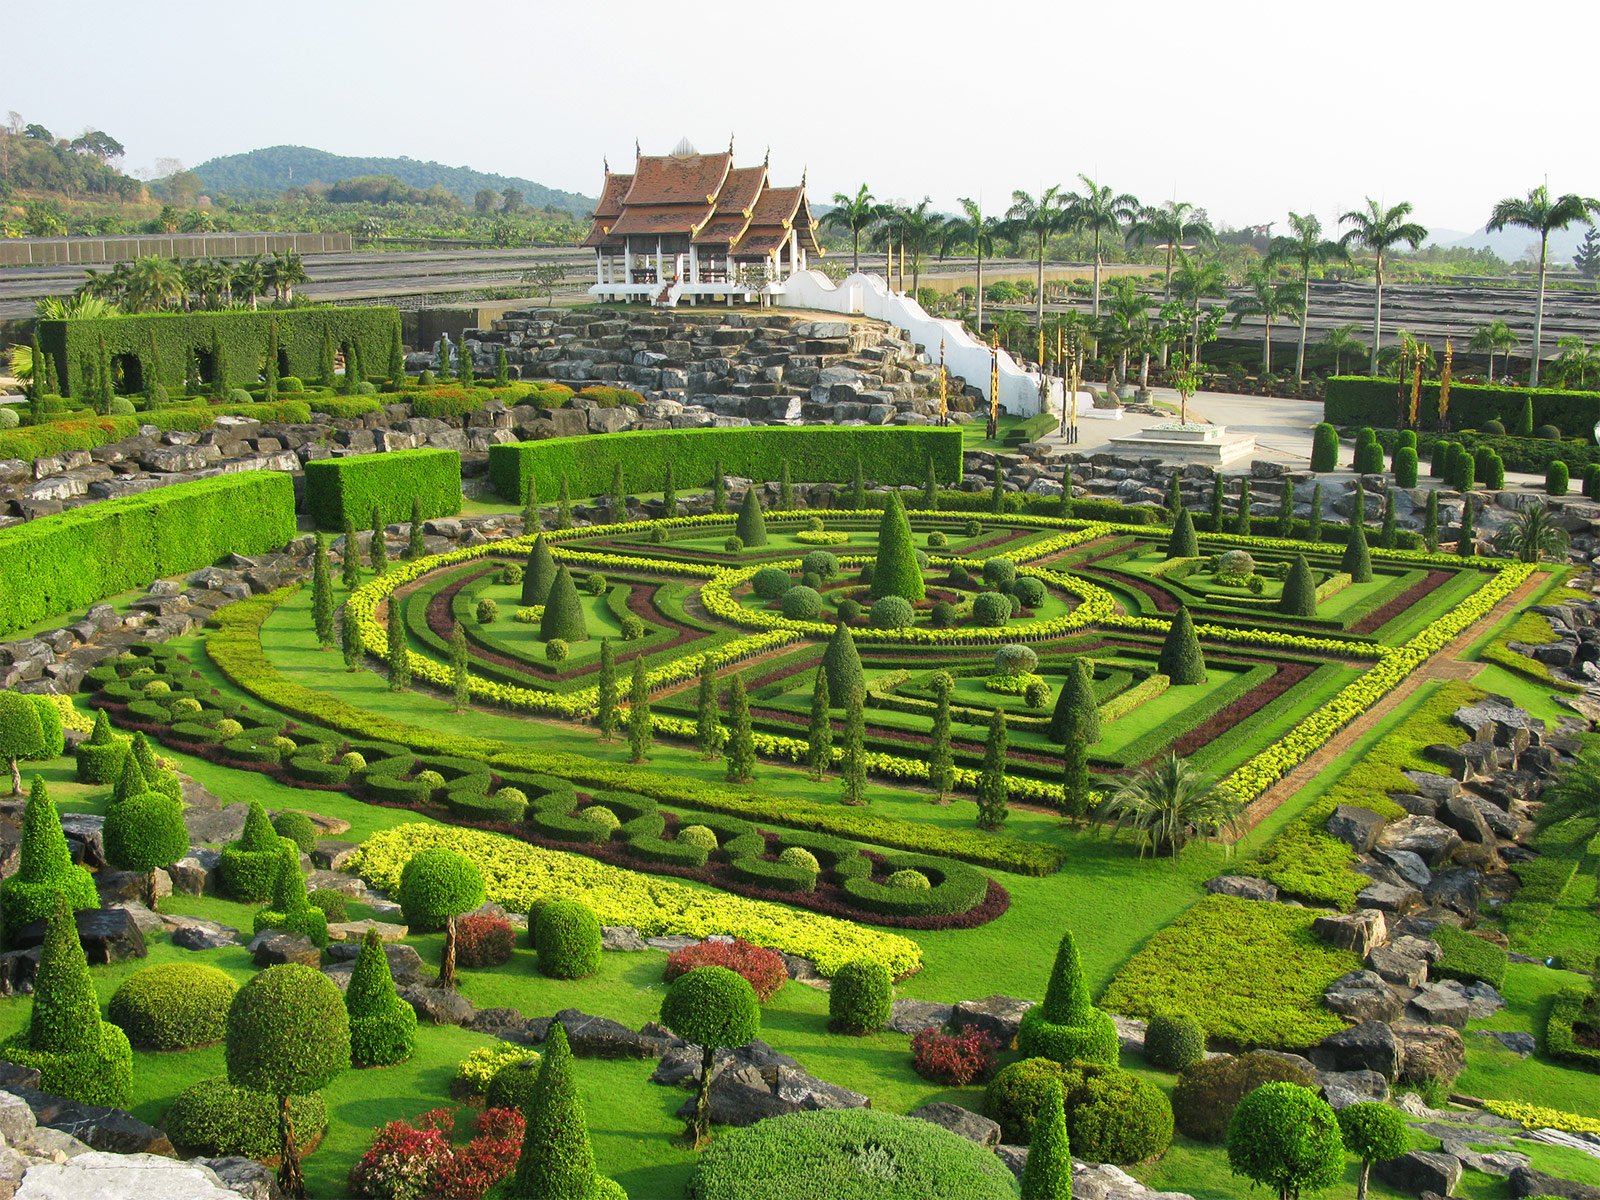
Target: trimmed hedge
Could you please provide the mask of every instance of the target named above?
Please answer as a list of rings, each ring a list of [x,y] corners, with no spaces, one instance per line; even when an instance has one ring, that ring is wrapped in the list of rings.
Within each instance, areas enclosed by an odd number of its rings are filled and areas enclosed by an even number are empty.
[[[537,953],[540,974],[550,978],[575,979],[591,976],[600,968],[602,940],[600,923],[593,910],[577,900],[555,900],[541,906],[530,921],[531,937]]]
[[[720,461],[725,473],[761,480],[778,479],[785,459],[795,482],[823,482],[850,479],[857,457],[872,464],[875,481],[888,485],[923,484],[931,458],[938,479],[955,482],[962,473],[962,435],[959,428],[905,427],[772,426],[751,428],[638,431],[595,437],[555,438],[490,447],[489,478],[499,495],[515,503],[524,499],[529,478],[536,479],[540,496],[554,496],[564,475],[574,496],[608,495],[616,464],[625,464],[630,488],[638,493],[663,490],[667,464],[671,463],[678,486],[709,479]]]
[[[1600,1050],[1579,1043],[1575,1026],[1583,1026],[1592,1031],[1600,1029],[1600,992],[1572,988],[1559,991],[1553,1002],[1546,1026],[1546,1048],[1551,1057],[1590,1071],[1600,1072]]]
[[[212,1156],[241,1156],[258,1159],[274,1158],[280,1151],[277,1098],[233,1085],[224,1076],[198,1081],[177,1096],[163,1119],[163,1126],[174,1146],[186,1154]],[[316,1139],[326,1126],[326,1108],[320,1095],[313,1093],[291,1097],[290,1114],[298,1144],[304,1146]]]
[[[891,976],[882,962],[864,959],[847,963],[834,975],[829,993],[830,1028],[838,1032],[859,1036],[875,1032],[886,1025],[891,1015],[893,995]]]
[[[320,530],[343,531],[347,521],[358,529],[369,527],[375,507],[383,524],[409,522],[415,500],[424,519],[458,514],[462,504],[461,457],[457,451],[445,449],[420,449],[307,461],[305,465],[306,508]]]
[[[1441,925],[1432,936],[1442,950],[1441,958],[1433,967],[1431,973],[1435,978],[1448,978],[1468,983],[1483,982],[1497,989],[1502,988],[1508,963],[1507,951],[1491,942],[1452,926]]]
[[[202,964],[176,963],[145,967],[125,979],[111,999],[108,1009],[109,1020],[123,1029],[133,1046],[157,1050],[181,1050],[221,1041],[225,1033],[227,1012],[239,985],[219,968]]]
[[[294,488],[289,474],[256,470],[163,487],[148,493],[100,502],[53,516],[43,517],[0,531],[0,637],[25,626],[93,604],[108,595],[144,587],[155,580],[208,566],[231,553],[256,554],[279,549],[296,535]]]
[[[83,369],[95,370],[102,343],[109,357],[128,355],[138,358],[146,386],[158,381],[173,392],[182,391],[191,354],[210,354],[220,345],[222,386],[228,388],[257,386],[275,323],[279,349],[288,359],[288,374],[306,379],[319,379],[325,338],[338,348],[354,344],[358,361],[374,367],[387,362],[391,346],[400,334],[400,313],[393,307],[363,306],[250,311],[216,311],[120,315],[101,319],[47,320],[37,323],[42,352],[53,358],[64,395],[76,395],[86,390]]]
[[[1520,423],[1525,403],[1532,400],[1535,424],[1550,424],[1569,431],[1589,429],[1600,417],[1600,392],[1518,388],[1453,383],[1450,394],[1450,421],[1457,428],[1480,428],[1489,420],[1501,420],[1509,429]],[[1361,376],[1335,376],[1327,380],[1324,406],[1325,420],[1336,425],[1367,425],[1394,428],[1399,415],[1396,380]],[[1437,381],[1423,382],[1418,421],[1429,429],[1437,425],[1439,386]]]

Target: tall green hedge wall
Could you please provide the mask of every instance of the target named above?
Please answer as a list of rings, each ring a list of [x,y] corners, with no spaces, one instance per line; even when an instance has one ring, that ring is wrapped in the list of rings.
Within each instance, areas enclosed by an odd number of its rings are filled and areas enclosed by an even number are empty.
[[[296,536],[295,496],[291,475],[282,472],[252,471],[168,486],[141,495],[105,501],[0,530],[0,636],[44,619],[73,611],[116,593],[148,585],[152,580],[209,566],[230,553],[255,554],[279,549]]]
[[[615,465],[621,462],[629,491],[662,491],[668,462],[673,466],[675,487],[684,492],[705,487],[719,460],[726,473],[761,480],[779,479],[782,461],[788,460],[791,479],[797,482],[849,482],[859,455],[865,477],[889,485],[916,485],[925,482],[930,457],[941,482],[959,481],[962,467],[962,432],[956,427],[775,426],[726,429],[659,430],[552,439],[490,446],[489,472],[492,485],[505,500],[521,501],[530,475],[537,480],[540,498],[547,504],[555,498],[561,474],[565,474],[574,497],[609,494]]]
[[[1449,419],[1453,429],[1480,428],[1489,420],[1498,419],[1513,429],[1522,412],[1525,398],[1532,397],[1535,426],[1552,424],[1569,436],[1587,436],[1600,416],[1600,392],[1515,388],[1455,383],[1451,386]],[[1399,415],[1399,385],[1395,380],[1362,376],[1334,376],[1326,382],[1325,419],[1334,425],[1396,428]],[[1424,429],[1437,427],[1439,384],[1432,381],[1423,383],[1418,416]]]
[[[53,358],[66,395],[85,394],[91,381],[83,379],[83,369],[97,362],[102,338],[107,356],[132,355],[138,359],[146,385],[150,382],[152,358],[157,360],[156,379],[173,392],[182,388],[191,351],[209,355],[215,343],[221,342],[225,386],[232,388],[256,386],[266,357],[272,322],[277,322],[279,346],[288,358],[287,374],[314,380],[319,375],[324,334],[330,335],[336,351],[353,341],[365,372],[381,372],[388,363],[393,340],[400,327],[400,311],[391,307],[331,307],[267,311],[235,311],[126,315],[94,320],[48,320],[37,323],[41,349]]]
[[[370,528],[374,505],[385,524],[410,521],[413,499],[420,499],[423,519],[457,514],[462,506],[461,459],[457,451],[445,449],[420,449],[307,461],[305,465],[306,509],[321,530],[342,531],[347,519],[358,529]]]

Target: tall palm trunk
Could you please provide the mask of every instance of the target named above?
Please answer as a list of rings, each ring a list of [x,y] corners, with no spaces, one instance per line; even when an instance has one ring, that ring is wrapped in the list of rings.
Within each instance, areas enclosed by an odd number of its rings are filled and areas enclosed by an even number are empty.
[[[1371,350],[1369,374],[1376,376],[1378,372],[1378,362],[1381,345],[1382,294],[1383,282],[1383,259],[1380,251],[1376,261],[1374,326],[1373,327],[1373,342]]]
[[[977,324],[979,339],[982,340],[984,295],[983,286],[983,257],[981,239],[977,248],[976,283],[976,302]]]
[[[1495,376],[1494,370],[1495,352],[1491,349],[1489,356],[1488,374],[1490,383],[1493,383]]]
[[[1309,306],[1309,270],[1304,274],[1302,309],[1300,320],[1299,336],[1296,369],[1296,380],[1297,388],[1303,385]]]
[[[1541,236],[1541,248],[1539,264],[1538,294],[1536,310],[1530,371],[1530,387],[1538,387],[1540,382],[1542,324],[1545,301],[1548,237],[1548,231],[1542,231]]]
[[[1101,234],[1096,230],[1094,242],[1093,283],[1093,299],[1092,314],[1097,321],[1100,314],[1100,285],[1101,263]]]
[[[1036,322],[1042,326],[1043,314],[1043,271],[1045,254],[1046,234],[1042,231],[1038,234],[1036,310]]]
[[[859,251],[860,239],[860,229],[858,228],[852,230],[853,236],[853,273],[859,273],[860,269]]]
[[[1271,374],[1272,341],[1271,341],[1272,319],[1269,313],[1264,318],[1263,370],[1265,374]]]

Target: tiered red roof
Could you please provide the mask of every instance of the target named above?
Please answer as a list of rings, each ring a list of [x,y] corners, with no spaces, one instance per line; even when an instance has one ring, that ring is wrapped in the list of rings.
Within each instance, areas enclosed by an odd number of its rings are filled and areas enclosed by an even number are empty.
[[[632,174],[607,172],[584,246],[618,250],[627,237],[686,236],[701,246],[727,246],[734,255],[751,258],[768,253],[787,241],[791,228],[799,231],[800,245],[810,253],[820,253],[803,184],[795,187],[771,188],[766,166],[735,168],[731,151],[701,155],[684,141],[670,156],[638,156]]]

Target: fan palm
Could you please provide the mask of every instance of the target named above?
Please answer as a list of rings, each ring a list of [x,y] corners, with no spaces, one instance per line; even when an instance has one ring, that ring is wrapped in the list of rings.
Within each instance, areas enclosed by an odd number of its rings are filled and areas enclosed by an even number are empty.
[[[1339,241],[1347,249],[1354,244],[1372,251],[1375,257],[1375,300],[1372,343],[1370,353],[1370,371],[1376,375],[1382,337],[1382,294],[1385,257],[1392,249],[1404,243],[1415,249],[1428,235],[1427,229],[1418,223],[1406,220],[1412,213],[1412,205],[1405,201],[1385,209],[1378,201],[1368,197],[1366,209],[1348,211],[1340,217],[1340,223],[1353,226]]]
[[[1198,772],[1189,762],[1171,753],[1138,773],[1102,803],[1096,815],[1103,822],[1109,823],[1113,835],[1127,829],[1138,834],[1142,855],[1147,852],[1177,857],[1191,840],[1215,835],[1224,831],[1237,832],[1242,803],[1237,796],[1218,787],[1214,780]]]
[[[1225,294],[1227,278],[1221,265],[1214,261],[1200,262],[1179,250],[1172,285],[1174,293],[1187,310],[1191,322],[1192,346],[1191,365],[1198,367],[1200,360],[1200,303],[1207,298],[1222,298]]]
[[[308,281],[308,277],[299,254],[292,250],[274,254],[265,265],[266,283],[273,289],[276,300],[282,305],[292,302],[294,288]]]
[[[859,273],[860,269],[859,251],[862,234],[871,227],[878,218],[877,204],[867,185],[863,182],[854,196],[844,193],[836,193],[833,198],[834,208],[822,218],[822,225],[849,231],[852,238],[853,262],[853,271]]]
[[[182,301],[187,291],[183,272],[176,261],[159,256],[152,255],[138,258],[130,268],[124,290],[125,304],[132,312],[157,311]]]
[[[1567,229],[1570,225],[1600,212],[1600,201],[1570,193],[1552,199],[1547,185],[1541,184],[1530,191],[1526,199],[1510,197],[1496,203],[1486,227],[1486,232],[1497,232],[1509,226],[1517,226],[1538,233],[1540,240],[1538,271],[1538,295],[1535,317],[1529,383],[1533,387],[1539,386],[1549,236],[1552,231]]]
[[[1271,373],[1272,324],[1275,319],[1303,315],[1300,288],[1293,282],[1278,282],[1266,267],[1257,267],[1248,272],[1245,282],[1246,293],[1231,300],[1228,305],[1228,311],[1233,314],[1232,327],[1236,330],[1246,317],[1259,317],[1263,320],[1264,331],[1262,369],[1264,373]]]
[[[1504,320],[1498,319],[1475,328],[1468,346],[1472,351],[1488,354],[1488,373],[1491,383],[1495,377],[1494,362],[1496,355],[1504,355],[1508,360],[1518,343],[1517,337]]]
[[[1349,261],[1348,251],[1340,242],[1324,238],[1320,220],[1314,215],[1301,215],[1291,211],[1288,218],[1292,234],[1273,238],[1268,255],[1269,262],[1290,264],[1298,267],[1301,275],[1301,292],[1299,334],[1296,368],[1296,383],[1303,383],[1309,307],[1309,284],[1313,269],[1335,260]]]
[[[912,294],[914,298],[920,286],[920,269],[926,253],[939,239],[945,219],[940,214],[930,211],[931,199],[926,197],[915,206],[903,209],[900,216],[900,236],[911,258],[913,277]]]
[[[1021,190],[1014,190],[1006,218],[1019,239],[1026,236],[1035,242],[1037,265],[1036,323],[1042,325],[1044,294],[1043,272],[1046,246],[1050,237],[1062,231],[1066,226],[1065,199],[1058,184],[1042,190],[1037,198]]]
[[[258,298],[265,289],[265,271],[262,259],[258,255],[243,260],[233,266],[231,281],[231,292],[234,298],[242,298],[247,300],[250,308],[255,311],[258,306]]]
[[[1587,344],[1581,336],[1571,335],[1558,339],[1558,354],[1554,364],[1561,386],[1571,387],[1575,379],[1578,389],[1586,387],[1588,374],[1600,369],[1600,344]]]
[[[1001,312],[994,322],[992,331],[1002,347],[1009,351],[1016,337],[1025,327],[1025,320],[1018,311],[1008,309]]]
[[[1546,827],[1570,820],[1600,822],[1600,751],[1591,749],[1582,753],[1564,767],[1554,780],[1546,784],[1540,795],[1542,806],[1535,819],[1537,826]]]
[[[118,305],[102,297],[85,295],[80,293],[68,298],[54,296],[38,298],[35,302],[35,316],[40,320],[95,319],[117,315],[121,310]]]
[[[983,216],[980,203],[968,198],[960,198],[961,213],[949,219],[943,227],[946,245],[966,245],[972,248],[976,256],[976,289],[977,327],[981,333],[983,326],[983,262],[986,257],[992,257],[1001,222],[996,218]]]
[[[1129,239],[1137,244],[1155,244],[1165,249],[1163,300],[1171,299],[1171,283],[1176,254],[1182,249],[1185,237],[1193,237],[1197,246],[1216,246],[1216,236],[1205,212],[1186,202],[1171,200],[1158,207],[1144,207],[1130,227]]]
[[[1552,514],[1543,502],[1536,501],[1517,511],[1493,539],[1497,551],[1527,563],[1546,561],[1565,561],[1570,547],[1569,534],[1554,522]]]
[[[1093,314],[1097,319],[1100,314],[1100,278],[1103,259],[1102,248],[1104,238],[1122,238],[1124,229],[1136,220],[1141,210],[1139,203],[1131,194],[1117,194],[1107,185],[1098,185],[1088,176],[1080,174],[1079,178],[1084,188],[1082,193],[1070,193],[1067,202],[1067,227],[1091,236],[1093,247]]]

